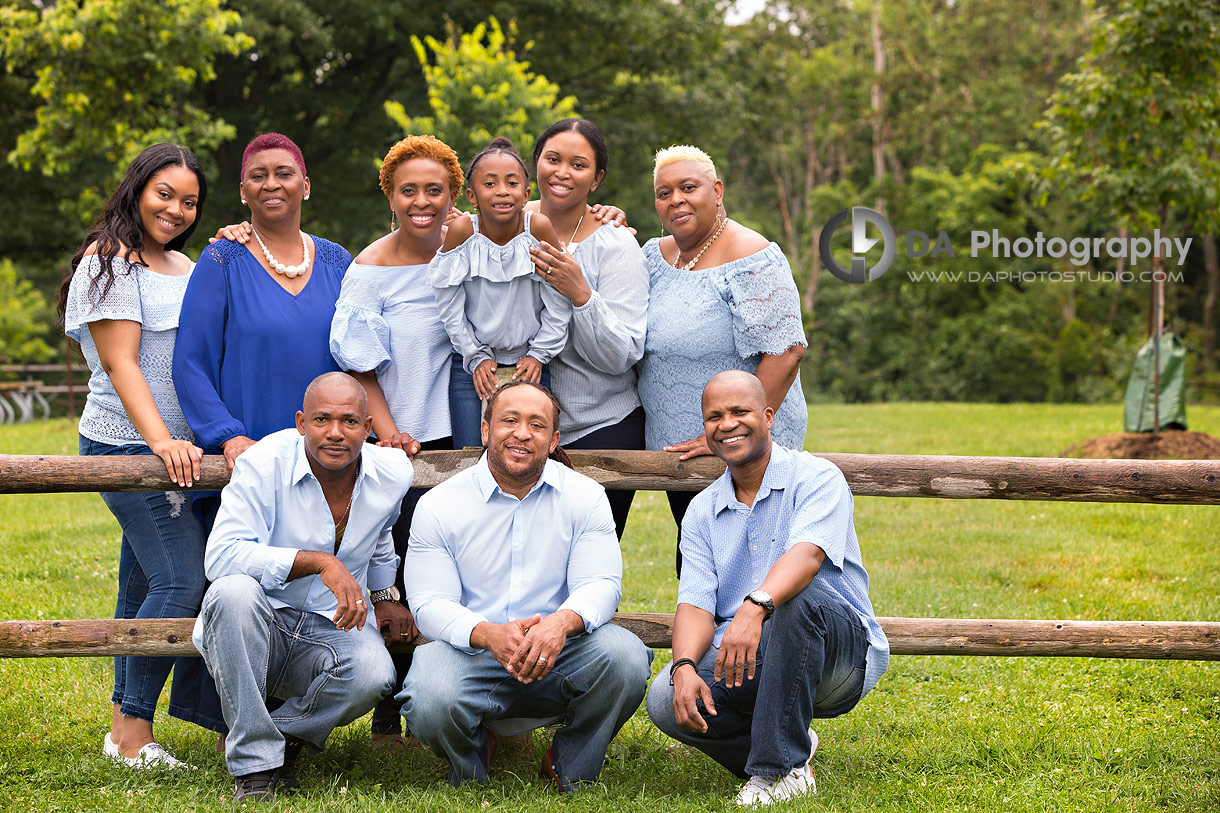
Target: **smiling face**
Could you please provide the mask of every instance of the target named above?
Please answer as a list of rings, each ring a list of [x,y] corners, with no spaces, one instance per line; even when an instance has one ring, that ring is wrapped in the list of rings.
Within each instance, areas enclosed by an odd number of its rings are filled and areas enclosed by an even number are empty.
[[[311,186],[290,151],[277,148],[259,151],[248,158],[240,186],[242,195],[250,209],[252,219],[256,228],[262,223],[276,223],[292,217],[299,218],[302,201]]]
[[[303,407],[296,415],[297,430],[304,436],[306,449],[316,474],[318,466],[333,473],[340,473],[358,460],[362,446],[371,431],[371,423],[358,382],[346,376],[336,377],[307,392]]]
[[[659,168],[654,185],[655,207],[662,224],[675,238],[684,249],[704,240],[715,229],[723,195],[723,183],[713,177],[707,166],[691,161],[677,161]]]
[[[196,219],[200,189],[198,179],[194,172],[184,166],[167,166],[153,175],[145,186],[140,196],[139,205],[141,225],[148,246],[162,247],[185,232]]]
[[[434,238],[439,234],[452,203],[448,171],[443,165],[429,158],[417,157],[402,162],[395,171],[393,190],[390,201],[401,228],[412,236],[422,239]]]
[[[487,449],[489,467],[498,484],[506,492],[522,498],[539,479],[549,454],[559,445],[559,433],[554,422],[554,405],[546,394],[534,386],[520,385],[502,393],[496,398],[491,412],[481,424],[482,440]]]
[[[548,205],[564,208],[575,205],[585,205],[590,193],[596,189],[605,173],[596,169],[594,148],[582,134],[574,130],[553,134],[544,144],[536,166],[537,181],[540,195]]]
[[[769,454],[774,410],[766,405],[766,393],[760,381],[754,376],[737,370],[715,376],[705,388],[702,399],[703,424],[709,449],[731,468],[748,465],[764,458]]]
[[[478,211],[480,218],[489,221],[504,224],[512,223],[521,212],[528,197],[528,186],[522,166],[516,158],[504,153],[490,153],[478,160],[473,176],[469,180],[466,192],[469,201]]]

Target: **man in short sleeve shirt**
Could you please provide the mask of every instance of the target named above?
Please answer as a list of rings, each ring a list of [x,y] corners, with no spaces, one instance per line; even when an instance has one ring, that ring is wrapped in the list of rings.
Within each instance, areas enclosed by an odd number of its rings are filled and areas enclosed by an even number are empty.
[[[748,779],[737,800],[741,804],[766,804],[815,791],[811,761],[818,741],[810,719],[835,717],[851,710],[878,680],[888,664],[889,645],[874,616],[852,519],[853,499],[841,471],[824,460],[771,443],[772,414],[761,382],[748,372],[730,371],[714,376],[704,390],[702,405],[706,436],[712,452],[727,463],[727,472],[693,500],[682,525],[681,549],[683,561],[673,639],[674,662],[653,681],[647,704],[649,716],[663,732],[704,752],[740,778]]]
[[[548,456],[559,446],[559,407],[549,392],[535,384],[519,381],[504,385],[489,399],[481,430],[486,451],[479,462],[436,487],[421,499],[414,515],[404,569],[408,600],[420,633],[433,641],[417,649],[398,699],[404,702],[402,713],[415,736],[450,763],[449,781],[455,786],[469,779],[485,784],[497,735],[512,735],[562,721],[542,764],[542,773],[566,793],[598,779],[609,743],[644,698],[653,654],[634,634],[609,623],[621,597],[622,562],[609,502],[601,485]]]

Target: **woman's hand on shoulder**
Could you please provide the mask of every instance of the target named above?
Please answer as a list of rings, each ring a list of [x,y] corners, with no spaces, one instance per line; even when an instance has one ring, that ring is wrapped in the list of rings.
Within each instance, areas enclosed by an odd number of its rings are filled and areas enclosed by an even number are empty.
[[[162,460],[172,481],[183,487],[191,487],[200,476],[200,464],[203,450],[189,441],[166,438],[150,445],[150,450]]]
[[[420,450],[421,444],[406,432],[398,432],[378,440],[376,445],[380,447],[401,449],[406,453],[409,458],[413,458]]]
[[[620,208],[612,205],[604,204],[595,204],[590,207],[590,214],[602,224],[610,223],[616,227],[626,226],[632,235],[637,235],[637,230],[627,225],[625,212]]]
[[[232,224],[221,227],[213,237],[209,238],[209,244],[222,239],[226,239],[234,241],[244,245],[248,243],[253,236],[253,230],[251,225],[248,221],[244,221],[238,224]]]
[[[684,461],[695,457],[709,455],[713,454],[707,444],[706,436],[705,434],[688,441],[664,447],[664,451],[669,452],[680,453],[679,460]]]
[[[449,251],[462,244],[474,234],[474,229],[472,220],[454,206],[447,215],[444,227],[445,235],[442,250]]]

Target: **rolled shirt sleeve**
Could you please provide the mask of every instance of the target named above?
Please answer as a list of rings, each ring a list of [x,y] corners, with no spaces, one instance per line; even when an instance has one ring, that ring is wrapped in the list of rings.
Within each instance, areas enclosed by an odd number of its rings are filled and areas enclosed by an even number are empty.
[[[276,521],[274,504],[264,497],[275,490],[273,484],[265,481],[255,464],[243,455],[236,462],[230,482],[223,490],[221,505],[205,549],[205,573],[210,582],[229,575],[244,574],[258,580],[266,591],[282,589],[287,583],[298,549],[271,545],[271,531]]]

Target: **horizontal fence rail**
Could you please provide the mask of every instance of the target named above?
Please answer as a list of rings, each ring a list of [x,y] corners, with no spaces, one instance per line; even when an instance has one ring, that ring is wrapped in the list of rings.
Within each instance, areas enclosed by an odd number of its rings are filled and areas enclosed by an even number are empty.
[[[1046,657],[1096,657],[1133,659],[1220,660],[1220,622],[1079,621],[879,617],[894,655],[1037,656]],[[0,658],[103,656],[198,656],[190,638],[195,619],[153,619],[0,621]],[[671,648],[674,615],[643,613],[617,613],[612,622],[636,634],[646,645],[655,648]]]
[[[1105,460],[908,455],[819,454],[842,470],[854,495],[866,496],[1220,505],[1220,460],[1188,461]],[[0,455],[0,493],[177,490],[159,459],[149,456],[90,456]],[[569,452],[576,468],[611,489],[699,491],[724,471],[723,463],[710,456],[679,462],[677,454],[655,451],[573,451]],[[432,487],[475,462],[480,454],[477,450],[422,452],[415,457],[415,486]],[[228,471],[222,456],[205,456],[196,490],[221,489],[228,481]]]

